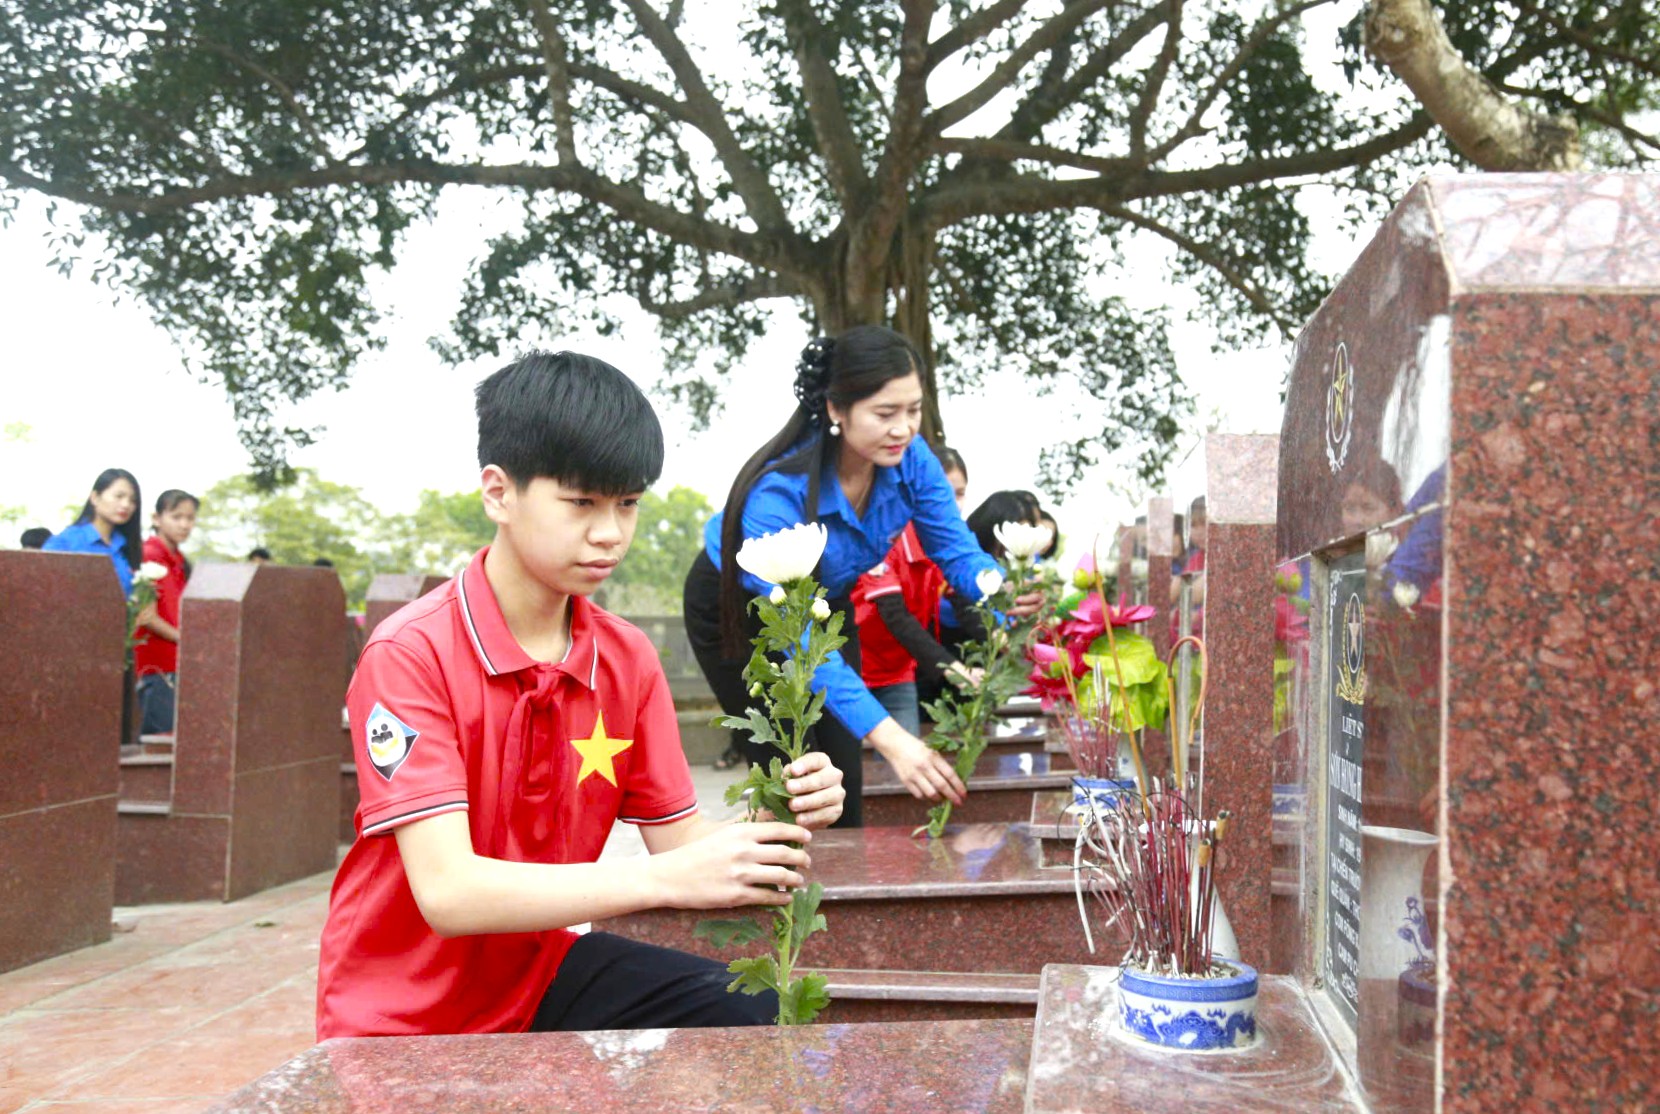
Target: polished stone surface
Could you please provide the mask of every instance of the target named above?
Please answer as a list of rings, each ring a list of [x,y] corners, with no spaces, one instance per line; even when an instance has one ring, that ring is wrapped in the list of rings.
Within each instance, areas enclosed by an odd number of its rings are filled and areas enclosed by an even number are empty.
[[[1660,883],[1652,866],[1660,852],[1660,752],[1650,745],[1656,707],[1654,554],[1660,551],[1660,517],[1654,512],[1660,448],[1654,434],[1660,362],[1660,184],[1652,175],[1484,176],[1427,180],[1404,200],[1298,340],[1282,439],[1278,557],[1291,559],[1363,543],[1368,551],[1365,821],[1435,831],[1443,841],[1425,873],[1426,895],[1438,896],[1441,1002],[1438,1088],[1431,1073],[1409,1094],[1388,1034],[1397,996],[1387,988],[1362,996],[1358,1066],[1368,1091],[1403,1109],[1647,1109],[1660,1099],[1660,1061],[1652,1038],[1660,992]],[[1297,660],[1295,735],[1276,757],[1276,783],[1306,777],[1321,701],[1317,654]],[[1309,893],[1318,809],[1310,797],[1300,869]],[[1311,977],[1313,903],[1304,901],[1299,967]],[[1329,421],[1337,383],[1353,394],[1347,423]],[[1318,591],[1319,561],[1301,567]]]
[[[1257,1005],[1258,1036],[1249,1048],[1217,1052],[1178,1052],[1153,1046],[1124,1031],[1118,1020],[1117,968],[1053,965],[1044,969],[1030,1065],[1026,1111],[1036,1114],[1134,1111],[1149,1114],[1230,1114],[1253,1111],[1358,1112],[1363,1110],[1337,1056],[1321,1036],[1307,1002],[1290,977],[1263,977]]]
[[[363,627],[366,642],[381,622],[406,605],[447,582],[448,577],[416,573],[379,573],[372,580],[366,592]]]
[[[180,645],[180,681],[171,815],[122,817],[116,897],[122,904],[213,898],[227,900],[330,868],[337,840],[341,757],[340,718],[345,679],[336,665],[345,659],[344,599],[338,578],[329,568],[202,564],[196,569],[183,597],[182,623],[192,632]]]
[[[1014,1112],[1021,1108],[1032,1028],[1029,1020],[995,1020],[907,1024],[825,1025],[800,1028],[715,1029],[332,1040],[266,1075],[213,1109],[223,1112],[310,1111],[319,1114],[419,1114],[424,1111],[609,1111],[651,1114],[673,1111],[961,1112]]]
[[[1209,670],[1203,725],[1207,793],[1204,805],[1207,816],[1226,808],[1234,813],[1218,872],[1220,892],[1244,960],[1264,972],[1277,970],[1270,944],[1274,629],[1272,615],[1278,437],[1212,434],[1205,441],[1207,524],[1193,543],[1203,549],[1204,629]]]
[[[0,644],[0,751],[6,770],[0,781],[0,972],[108,939],[113,894],[126,606],[107,556],[0,550],[0,595],[5,601],[6,638]]]
[[[1045,962],[1084,962],[1090,954],[1079,922],[1070,872],[1043,866],[1040,843],[1018,824],[953,824],[941,839],[912,838],[905,828],[871,828],[818,832],[810,848],[814,863],[808,878],[825,886],[823,909],[831,930],[810,937],[803,948],[804,961],[816,967],[892,971],[1037,973]],[[728,959],[738,953],[717,950],[692,936],[692,928],[707,915],[691,911],[655,910],[597,923],[595,927],[652,943]]]
[[[991,760],[998,765],[997,772],[971,775],[966,786],[968,791],[964,803],[953,810],[952,821],[965,824],[1002,823],[1027,819],[1031,793],[1069,787],[1073,772],[1048,763],[1049,770],[1037,770],[1037,760],[1049,756],[1032,754],[1031,770],[1026,772],[1024,760],[1018,758],[1005,766],[1000,757]],[[868,828],[902,827],[906,831],[927,823],[927,813],[932,803],[913,797],[886,763],[867,768],[868,777],[863,786],[864,821]]]

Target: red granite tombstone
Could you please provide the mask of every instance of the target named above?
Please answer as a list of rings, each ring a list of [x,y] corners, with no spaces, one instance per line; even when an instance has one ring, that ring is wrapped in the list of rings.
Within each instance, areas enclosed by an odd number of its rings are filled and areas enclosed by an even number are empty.
[[[92,555],[4,551],[0,553],[0,598],[5,598],[6,636],[0,643],[0,752],[7,773],[0,780],[0,972],[109,939],[114,888],[117,796],[126,608],[108,558]]]
[[[343,680],[337,664],[344,656],[343,597],[338,577],[329,568],[204,564],[196,568],[182,601],[179,697],[172,794],[165,808],[123,809],[116,894],[120,903],[236,898],[329,868],[335,863]]]
[[[1203,723],[1208,812],[1224,807],[1233,813],[1219,887],[1244,959],[1262,970],[1272,970],[1269,924],[1272,857],[1271,843],[1274,631],[1272,619],[1276,476],[1279,447],[1277,436],[1212,434],[1205,439],[1207,521],[1200,544],[1204,551],[1204,629],[1209,671]]]
[[[1307,786],[1299,974],[1319,992],[1374,1104],[1400,1109],[1513,1110],[1591,1104],[1608,1109],[1651,1109],[1660,1098],[1655,1005],[1660,999],[1660,879],[1660,749],[1655,748],[1655,555],[1660,549],[1655,477],[1660,474],[1660,180],[1645,175],[1479,176],[1427,180],[1402,202],[1298,339],[1282,437],[1277,555],[1300,563],[1312,604],[1314,653],[1298,664],[1295,760]],[[1342,881],[1327,865],[1359,846],[1358,962],[1340,945]],[[1391,887],[1389,864],[1414,888],[1421,859],[1400,850],[1415,841],[1428,864],[1405,909],[1366,901]],[[1359,969],[1356,1001],[1341,1000],[1349,963]],[[1357,801],[1362,839],[1344,829]],[[1412,950],[1434,955],[1426,967],[1410,967]]]

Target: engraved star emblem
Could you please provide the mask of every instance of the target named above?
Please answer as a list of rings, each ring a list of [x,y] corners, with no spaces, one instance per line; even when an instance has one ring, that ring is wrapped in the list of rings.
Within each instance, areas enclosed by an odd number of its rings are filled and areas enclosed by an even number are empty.
[[[1341,429],[1345,423],[1347,403],[1346,394],[1348,387],[1349,370],[1346,361],[1340,353],[1336,362],[1337,366],[1333,382],[1334,399],[1333,404],[1334,424]]]
[[[633,739],[610,738],[606,733],[603,718],[603,712],[598,712],[592,734],[586,739],[571,739],[570,743],[583,758],[576,780],[579,786],[589,775],[598,774],[615,787],[617,782],[613,761],[614,756],[633,745]]]

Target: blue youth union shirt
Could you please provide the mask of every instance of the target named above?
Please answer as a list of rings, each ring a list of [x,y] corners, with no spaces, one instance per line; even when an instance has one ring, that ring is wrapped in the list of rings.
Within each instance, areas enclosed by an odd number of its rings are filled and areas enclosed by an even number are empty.
[[[132,581],[132,570],[124,546],[124,537],[115,533],[107,543],[91,523],[87,522],[70,526],[47,540],[43,547],[44,551],[100,554],[111,558],[124,597],[131,595]]]
[[[820,480],[818,518],[827,530],[827,541],[818,578],[831,597],[847,596],[859,576],[881,562],[907,523],[914,522],[923,547],[956,591],[968,599],[979,599],[975,579],[981,571],[999,568],[966,527],[941,464],[922,439],[914,437],[898,465],[877,467],[864,518],[860,519],[839,485],[832,460],[827,462]],[[745,539],[767,535],[806,522],[807,473],[769,471],[751,489],[743,510],[742,535]],[[889,715],[837,651],[814,675],[812,689],[826,692],[826,706],[855,737],[862,738]],[[721,536],[724,512],[719,512],[707,524],[704,534],[706,552],[718,569],[722,565]],[[767,595],[774,586],[740,569],[740,582],[747,593]]]

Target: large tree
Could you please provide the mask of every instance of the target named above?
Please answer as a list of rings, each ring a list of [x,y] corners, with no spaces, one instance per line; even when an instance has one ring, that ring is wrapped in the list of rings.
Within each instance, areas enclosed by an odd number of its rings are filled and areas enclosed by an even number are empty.
[[[1656,72],[1656,15],[1636,0],[984,0],[726,0],[519,0],[251,0],[223,6],[167,0],[0,0],[0,182],[84,205],[61,250],[73,257],[98,233],[97,274],[139,295],[233,399],[245,442],[268,475],[309,432],[276,427],[277,404],[344,381],[358,355],[381,340],[369,283],[449,188],[492,189],[514,213],[512,230],[486,244],[439,350],[455,361],[514,347],[526,326],[589,316],[607,328],[606,295],[627,294],[660,320],[672,394],[704,417],[718,404],[718,374],[766,324],[769,299],[795,299],[817,331],[887,320],[918,341],[941,387],[969,385],[991,364],[1024,370],[1042,390],[1064,380],[1099,401],[1049,459],[1057,477],[1112,451],[1153,477],[1167,460],[1185,401],[1158,306],[1117,297],[1127,241],[1157,237],[1225,346],[1296,328],[1329,285],[1306,261],[1311,228],[1298,194],[1314,183],[1346,196],[1352,220],[1371,219],[1419,165],[1452,156],[1434,121],[1476,165],[1572,166],[1560,136],[1592,127],[1599,160],[1634,162],[1655,153],[1640,124]],[[1328,5],[1354,14],[1342,48],[1357,86],[1396,95],[1352,97],[1314,81],[1304,58],[1303,16]],[[1482,138],[1509,121],[1500,156]],[[1363,29],[1393,75],[1367,61]]]

